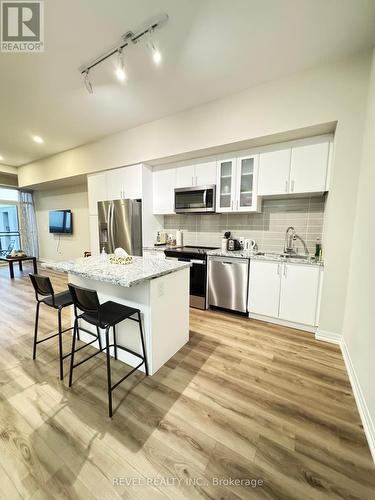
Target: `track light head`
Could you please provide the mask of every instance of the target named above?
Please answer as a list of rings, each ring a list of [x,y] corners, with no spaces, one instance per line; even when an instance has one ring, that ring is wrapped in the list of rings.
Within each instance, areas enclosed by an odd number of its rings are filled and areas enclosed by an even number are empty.
[[[115,72],[116,77],[119,81],[124,82],[126,79],[126,75],[124,57],[123,50],[121,47],[118,51],[118,59],[117,66]]]
[[[155,64],[158,65],[160,64],[162,59],[162,55],[159,49],[152,38],[152,36],[153,30],[149,30],[147,34],[148,38],[148,42],[147,45],[150,50],[152,54],[152,58]]]
[[[88,93],[91,94],[93,94],[93,89],[92,84],[90,80],[89,74],[89,70],[87,69],[83,72],[84,78],[84,84]]]

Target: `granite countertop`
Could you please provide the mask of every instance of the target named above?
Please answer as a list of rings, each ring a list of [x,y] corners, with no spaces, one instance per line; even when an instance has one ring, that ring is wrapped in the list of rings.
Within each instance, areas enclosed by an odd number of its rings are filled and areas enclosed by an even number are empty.
[[[260,255],[251,251],[247,250],[231,251],[223,251],[220,249],[212,250],[206,253],[209,256],[218,256],[232,258],[236,257],[237,258],[260,260],[295,263],[309,265],[315,265],[322,266],[324,265],[323,261],[316,261],[314,258],[304,259],[289,257],[283,257],[276,253],[269,253],[265,252],[264,255]]]
[[[150,251],[164,251],[167,247],[167,245],[156,245],[154,246],[143,246],[143,250]]]
[[[42,263],[42,267],[56,271],[63,272],[68,272],[74,275],[98,281],[111,283],[119,286],[130,287],[155,278],[187,268],[192,265],[188,262],[182,262],[170,260],[162,260],[139,257],[133,257],[133,262],[127,265],[111,264],[108,258],[104,261],[101,256],[96,256],[65,261],[50,261]]]
[[[183,248],[180,246],[172,246],[164,244],[160,245],[148,246],[143,246],[143,250],[150,251],[163,251],[167,249],[172,249]]]

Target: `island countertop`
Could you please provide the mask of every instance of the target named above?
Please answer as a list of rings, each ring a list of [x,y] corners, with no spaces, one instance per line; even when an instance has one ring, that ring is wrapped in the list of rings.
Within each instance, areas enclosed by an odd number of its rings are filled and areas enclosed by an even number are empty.
[[[133,257],[133,262],[125,265],[110,263],[109,258],[103,260],[102,256],[88,257],[65,261],[48,261],[43,263],[42,267],[60,272],[67,272],[77,276],[103,282],[108,282],[112,284],[124,287],[130,287],[155,278],[187,268],[192,265],[188,262],[182,262],[171,260],[161,260],[144,257]]]

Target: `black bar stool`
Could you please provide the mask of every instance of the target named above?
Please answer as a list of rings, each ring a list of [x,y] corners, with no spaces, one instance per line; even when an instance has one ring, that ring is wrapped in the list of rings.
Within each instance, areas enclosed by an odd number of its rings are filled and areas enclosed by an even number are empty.
[[[98,296],[96,291],[69,284],[68,285],[74,304],[75,317],[69,381],[69,388],[72,384],[73,369],[105,350],[106,352],[107,374],[107,385],[109,416],[111,418],[113,414],[112,405],[112,393],[114,389],[134,372],[144,364],[146,376],[148,373],[148,367],[144,341],[140,310],[111,301],[100,304]],[[100,329],[105,330],[105,335],[106,345],[102,348],[100,342],[98,351],[78,363],[74,364],[74,355],[79,349],[75,350],[76,338],[80,330],[85,330],[78,325],[80,319],[92,325],[96,326],[98,339],[100,339]],[[142,347],[142,355],[134,351],[117,344],[115,326],[126,319],[138,322]],[[129,353],[141,359],[141,362],[128,373],[113,385],[111,380],[110,353],[110,347],[114,347],[114,356],[117,360],[117,350],[120,349]],[[109,337],[110,327],[113,327],[113,344],[110,344]],[[137,314],[137,318],[130,317]]]
[[[29,274],[35,292],[36,302],[37,300],[36,311],[35,326],[33,348],[33,358],[35,361],[37,344],[58,336],[59,346],[60,378],[61,381],[64,375],[63,372],[63,360],[70,354],[63,355],[62,344],[62,334],[74,328],[72,327],[62,330],[62,326],[61,315],[63,308],[73,305],[73,301],[69,290],[68,290],[55,294],[51,281],[48,277],[35,274]],[[39,313],[41,303],[58,310],[58,333],[55,334],[41,340],[37,340],[38,331]]]

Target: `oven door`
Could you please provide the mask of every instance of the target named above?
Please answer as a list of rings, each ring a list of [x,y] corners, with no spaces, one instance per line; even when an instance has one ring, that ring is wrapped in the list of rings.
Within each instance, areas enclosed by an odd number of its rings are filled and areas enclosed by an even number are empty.
[[[202,309],[207,309],[207,302],[206,298],[207,290],[207,268],[205,260],[197,259],[193,259],[181,257],[168,257],[167,255],[166,259],[171,260],[175,260],[192,263],[192,266],[190,268],[190,306],[195,308]]]
[[[209,186],[199,186],[201,187],[194,186],[192,187],[175,189],[175,212],[180,213],[199,212],[197,213],[208,212],[215,212],[215,188],[214,184]]]

